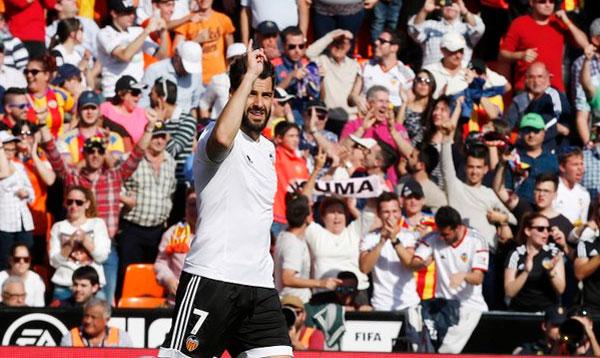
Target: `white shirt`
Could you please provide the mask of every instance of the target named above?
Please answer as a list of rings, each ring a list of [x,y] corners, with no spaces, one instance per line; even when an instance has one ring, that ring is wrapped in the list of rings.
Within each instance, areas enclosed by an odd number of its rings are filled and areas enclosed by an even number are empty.
[[[586,223],[588,218],[588,211],[590,204],[590,194],[581,184],[577,183],[574,185],[573,189],[569,189],[564,183],[564,179],[559,178],[559,182],[556,199],[553,203],[553,208],[566,217],[574,224],[579,223]]]
[[[118,79],[125,75],[129,75],[135,78],[138,82],[142,79],[144,72],[143,52],[153,55],[158,48],[158,45],[148,37],[145,40],[141,50],[136,53],[130,61],[124,62],[112,56],[112,52],[119,47],[125,48],[139,36],[144,30],[140,27],[133,26],[128,28],[127,31],[117,31],[115,27],[110,25],[103,28],[99,31],[97,39],[98,43],[98,57],[102,65],[102,80],[103,96],[109,98],[114,96],[114,87]]]
[[[309,301],[312,295],[310,288],[296,288],[284,286],[282,280],[283,270],[291,270],[296,272],[296,276],[303,279],[310,279],[311,260],[308,246],[304,240],[287,231],[283,231],[277,238],[275,248],[274,259],[275,269],[274,273],[275,279],[275,285],[281,296],[286,295],[293,295],[299,297],[305,303]]]
[[[35,199],[35,195],[30,181],[22,164],[17,162],[12,162],[15,168],[15,172],[11,175],[3,179],[0,179],[0,231],[13,232],[30,231],[34,229],[34,225],[31,213],[28,207],[28,203],[32,203]],[[21,189],[25,189],[28,195],[27,199],[20,199],[15,193]]]
[[[22,88],[27,88],[27,82],[23,72],[7,66],[3,64],[0,68],[0,86],[4,87],[5,90],[11,87]]]
[[[466,73],[465,68],[461,68],[457,73],[453,75],[449,73],[447,69],[443,66],[441,61],[423,67],[432,73],[436,82],[436,88],[433,97],[437,99],[440,95],[453,95],[464,90],[468,87],[465,77]],[[446,89],[444,93],[444,89]]]
[[[415,75],[411,69],[400,61],[396,65],[386,72],[385,72],[377,61],[370,61],[364,65],[361,75],[363,79],[363,95],[365,95],[368,89],[375,85],[380,85],[386,87],[390,92],[390,102],[395,106],[400,106],[402,102],[400,95],[400,87],[406,90],[411,88]]]
[[[274,288],[273,271],[273,262],[270,252],[270,229],[273,218],[273,206],[277,183],[275,168],[275,152],[273,143],[261,135],[256,142],[240,130],[236,135],[233,146],[221,163],[214,162],[207,157],[206,150],[207,141],[214,127],[212,122],[200,137],[195,156],[193,168],[198,205],[198,220],[195,239],[192,243],[183,270],[189,273],[225,282],[259,287]]]
[[[229,98],[230,80],[227,73],[222,73],[212,77],[210,82],[206,90],[202,95],[200,99],[200,108],[204,110],[212,109],[210,118],[216,119],[222,111]]]
[[[72,235],[78,228],[73,225],[68,220],[64,220],[56,223],[52,226],[50,234],[50,239],[49,258],[51,266],[56,269],[55,273],[51,279],[53,283],[63,286],[72,286],[72,275],[75,270],[83,265],[71,259],[63,257],[61,253],[62,243]],[[99,218],[88,218],[84,224],[79,227],[79,229],[83,231],[92,237],[94,245],[94,250],[89,254],[94,261],[89,265],[95,269],[99,277],[100,285],[104,286],[106,282],[102,264],[108,257],[111,247],[111,242],[105,222]]]
[[[312,264],[312,275],[314,279],[332,278],[336,278],[338,273],[344,271],[349,271],[354,273],[358,279],[358,289],[363,290],[369,287],[368,277],[360,271],[359,265],[360,243],[360,238],[367,234],[370,227],[375,217],[375,213],[368,211],[364,211],[359,218],[355,220],[350,224],[338,235],[334,234],[323,227],[319,224],[314,222],[309,225],[306,231],[305,238],[311,252]]]
[[[44,307],[45,305],[44,295],[45,291],[45,285],[42,279],[36,272],[29,270],[26,275],[24,281],[24,285],[26,294],[25,301],[26,306],[33,307]],[[4,284],[5,280],[10,276],[9,271],[5,270],[0,273],[0,288]],[[2,302],[2,298],[0,294],[0,302]]]
[[[60,53],[63,60],[63,64],[71,64],[77,67],[83,58],[83,54],[85,50],[82,46],[76,46],[72,53],[68,53],[66,48],[61,44],[59,44],[50,50],[54,50]]]
[[[390,311],[401,310],[419,304],[420,300],[417,291],[416,282],[413,271],[403,265],[397,253],[390,240],[387,239],[381,250],[380,256],[376,262],[372,272],[373,284],[373,296],[370,302],[376,311]],[[414,248],[417,242],[418,234],[404,229],[396,236],[405,248]],[[361,251],[368,251],[373,249],[380,241],[380,232],[374,232],[369,234],[361,241],[360,248]]]
[[[487,271],[488,267],[489,255],[488,248],[486,242],[477,232],[468,227],[463,237],[453,245],[449,245],[440,237],[438,232],[433,232],[424,237],[419,244],[415,252],[415,257],[418,257],[425,261],[432,256],[436,264],[436,290],[435,297],[449,299],[455,299],[460,301],[462,307],[466,307],[481,311],[487,311],[487,307],[482,294],[482,285],[472,285],[463,281],[461,285],[456,289],[450,288],[450,283],[451,275],[460,272],[469,272],[476,270]]]
[[[267,20],[275,22],[279,30],[282,31],[289,26],[298,26],[298,13],[297,0],[241,0],[241,6],[246,7],[250,7],[251,11],[252,28],[256,29],[259,23]]]

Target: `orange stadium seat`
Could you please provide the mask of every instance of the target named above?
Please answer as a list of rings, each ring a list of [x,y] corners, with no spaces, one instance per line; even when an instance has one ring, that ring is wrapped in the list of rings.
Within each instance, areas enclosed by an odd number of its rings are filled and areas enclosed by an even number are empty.
[[[146,297],[124,297],[119,300],[118,305],[119,308],[156,308],[166,306],[166,298]]]
[[[124,280],[122,294],[121,298],[132,297],[148,297],[161,298],[165,296],[165,289],[157,282],[153,264],[132,264],[127,267]]]

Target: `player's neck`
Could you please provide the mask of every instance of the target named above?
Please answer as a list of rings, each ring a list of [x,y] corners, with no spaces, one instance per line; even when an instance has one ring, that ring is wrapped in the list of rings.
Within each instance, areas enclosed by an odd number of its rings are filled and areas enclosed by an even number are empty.
[[[244,133],[255,141],[258,141],[260,137],[261,133],[261,132],[250,129],[242,126],[241,129]]]

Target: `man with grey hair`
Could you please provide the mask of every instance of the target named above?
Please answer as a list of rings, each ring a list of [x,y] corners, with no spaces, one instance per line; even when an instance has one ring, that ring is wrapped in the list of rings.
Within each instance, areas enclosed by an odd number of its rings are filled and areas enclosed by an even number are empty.
[[[126,332],[115,327],[108,327],[107,324],[111,316],[111,306],[107,301],[96,298],[91,298],[84,306],[83,310],[84,312],[81,326],[72,329],[62,337],[60,346],[67,347],[132,347],[133,345],[130,337]]]
[[[357,138],[373,138],[383,143],[389,144],[385,147],[393,148],[396,152],[398,148],[392,136],[388,127],[388,121],[394,121],[394,127],[398,133],[404,140],[409,141],[408,133],[402,123],[395,122],[395,116],[393,109],[390,108],[390,92],[386,87],[379,85],[374,85],[368,89],[366,94],[368,110],[364,118],[359,118],[347,122],[342,131],[341,136],[341,143],[348,147],[353,147],[353,141],[350,136]],[[397,181],[397,176],[392,165],[387,171],[387,178],[395,185]]]
[[[571,90],[572,96],[575,100],[576,120],[576,124],[579,137],[584,145],[589,148],[595,147],[591,139],[591,126],[600,120],[597,115],[590,116],[591,111],[582,84],[580,76],[583,63],[585,59],[585,54],[579,57],[573,64],[571,68]],[[595,53],[590,62],[590,70],[591,80],[594,87],[600,87],[600,16],[592,22],[589,30],[590,42],[594,47]]]
[[[0,305],[10,307],[22,307],[26,306],[25,302],[26,294],[24,283],[22,278],[13,275],[7,278],[2,285],[2,301]]]

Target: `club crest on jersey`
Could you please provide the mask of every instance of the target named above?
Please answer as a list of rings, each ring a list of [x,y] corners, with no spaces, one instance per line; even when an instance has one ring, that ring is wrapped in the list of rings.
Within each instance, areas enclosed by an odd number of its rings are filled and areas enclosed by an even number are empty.
[[[190,352],[191,352],[198,348],[199,344],[199,342],[198,338],[192,335],[190,336],[188,336],[185,343],[186,343],[186,349]]]
[[[466,263],[468,259],[468,257],[466,253],[462,253],[460,257],[463,262]]]

